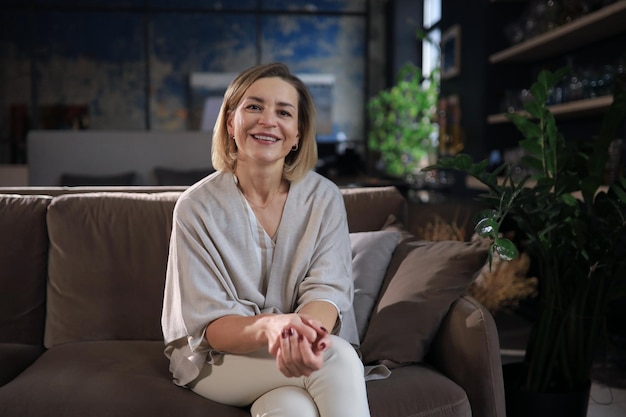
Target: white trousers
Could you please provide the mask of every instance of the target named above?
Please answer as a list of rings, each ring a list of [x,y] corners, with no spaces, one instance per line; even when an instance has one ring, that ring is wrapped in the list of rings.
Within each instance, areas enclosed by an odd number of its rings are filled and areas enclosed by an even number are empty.
[[[268,353],[261,351],[246,355],[237,355],[227,354],[219,364],[205,364],[197,379],[187,386],[196,393],[217,402],[240,407],[251,405],[251,417],[370,417],[366,393],[363,366],[353,347],[343,339],[332,335],[332,345],[325,353],[324,367],[308,377],[287,378],[278,370],[275,358]]]

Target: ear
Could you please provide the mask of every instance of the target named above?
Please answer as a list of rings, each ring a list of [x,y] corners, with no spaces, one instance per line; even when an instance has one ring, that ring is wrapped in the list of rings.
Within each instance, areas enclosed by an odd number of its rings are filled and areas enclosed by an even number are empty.
[[[233,119],[233,112],[229,112],[226,123],[227,125],[227,130],[229,137],[233,137],[234,136]]]

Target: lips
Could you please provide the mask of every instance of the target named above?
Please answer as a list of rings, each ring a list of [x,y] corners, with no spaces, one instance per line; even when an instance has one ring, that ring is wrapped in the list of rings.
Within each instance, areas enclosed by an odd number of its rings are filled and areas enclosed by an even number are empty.
[[[274,143],[278,141],[279,140],[275,137],[266,135],[252,135],[255,139],[261,141],[270,143]]]

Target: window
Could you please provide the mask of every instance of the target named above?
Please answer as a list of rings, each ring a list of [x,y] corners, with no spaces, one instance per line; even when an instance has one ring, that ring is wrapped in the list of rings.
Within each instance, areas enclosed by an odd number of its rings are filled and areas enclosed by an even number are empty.
[[[433,70],[439,66],[440,56],[440,51],[441,31],[440,27],[441,15],[441,6],[442,0],[424,0],[423,7],[423,19],[422,26],[424,37],[422,44],[422,69],[424,76],[428,76]]]

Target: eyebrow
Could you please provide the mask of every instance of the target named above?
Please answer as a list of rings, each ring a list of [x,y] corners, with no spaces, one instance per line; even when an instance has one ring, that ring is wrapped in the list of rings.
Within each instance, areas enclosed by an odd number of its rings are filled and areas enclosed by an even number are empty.
[[[256,96],[248,96],[244,99],[250,100],[257,101],[255,102],[264,103],[262,102],[266,101],[261,98]],[[290,107],[294,109],[295,111],[296,106],[288,102],[279,102],[277,103],[279,106],[286,107]]]

